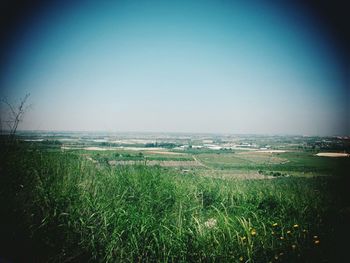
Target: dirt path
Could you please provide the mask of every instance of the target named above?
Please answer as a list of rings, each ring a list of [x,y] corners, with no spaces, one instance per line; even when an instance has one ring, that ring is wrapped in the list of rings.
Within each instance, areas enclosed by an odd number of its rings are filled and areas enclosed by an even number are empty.
[[[204,167],[208,169],[213,171],[214,169],[213,168],[208,166],[202,162],[197,159],[193,154],[192,157],[196,163],[200,164],[199,165]]]

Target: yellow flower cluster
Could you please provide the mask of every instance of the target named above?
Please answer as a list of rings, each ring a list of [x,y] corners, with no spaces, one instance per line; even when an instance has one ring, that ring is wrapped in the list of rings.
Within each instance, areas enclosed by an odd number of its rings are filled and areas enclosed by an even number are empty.
[[[306,241],[305,238],[309,237],[308,233],[310,232],[306,229],[297,224],[290,225],[289,229],[284,227],[283,225],[279,226],[277,222],[271,224],[272,228],[271,235],[275,236],[280,242],[281,246],[285,247],[285,245],[289,246],[290,252],[286,253],[294,253],[291,255],[296,255],[301,256],[297,254],[300,248],[301,249],[304,247],[298,243],[300,239],[305,239],[302,242]],[[318,235],[313,235],[311,241],[315,247],[319,246],[321,243],[320,239]],[[275,254],[271,262],[280,261],[282,257],[286,251],[283,251]]]

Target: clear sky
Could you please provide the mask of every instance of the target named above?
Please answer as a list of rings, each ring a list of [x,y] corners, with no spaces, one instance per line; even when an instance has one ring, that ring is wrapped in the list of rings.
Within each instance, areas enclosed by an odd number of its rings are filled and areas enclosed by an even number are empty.
[[[13,100],[29,93],[33,107],[26,115],[19,129],[50,130],[193,132],[333,135],[350,133],[349,116],[349,92],[345,77],[347,72],[340,58],[341,54],[328,31],[306,10],[259,1],[248,3],[229,1],[187,1],[114,1],[102,3],[94,1],[56,6],[37,13],[16,32],[15,42],[9,50],[6,64],[2,65],[1,80],[1,95]]]

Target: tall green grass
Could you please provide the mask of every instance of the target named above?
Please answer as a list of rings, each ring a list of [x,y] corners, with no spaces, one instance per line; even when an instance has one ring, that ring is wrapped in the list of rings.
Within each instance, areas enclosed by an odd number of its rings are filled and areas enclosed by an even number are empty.
[[[1,155],[1,202],[4,214],[1,218],[1,243],[0,257],[20,262],[87,262],[282,262],[318,262],[335,259],[342,247],[342,237],[347,233],[346,222],[350,213],[346,210],[349,206],[341,191],[341,178],[283,178],[270,180],[230,181],[179,174],[175,171],[159,167],[137,166],[119,166],[97,165],[73,153],[45,152],[26,147],[20,147]]]

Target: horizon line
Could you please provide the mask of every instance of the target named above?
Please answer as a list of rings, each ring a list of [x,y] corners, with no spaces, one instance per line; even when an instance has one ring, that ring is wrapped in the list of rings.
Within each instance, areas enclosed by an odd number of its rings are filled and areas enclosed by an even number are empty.
[[[349,134],[315,135],[317,134],[296,134],[290,133],[292,134],[282,133],[245,133],[223,132],[204,132],[182,131],[119,131],[97,130],[64,130],[46,129],[40,130],[25,129],[21,130],[17,130],[17,133],[22,132],[37,132],[60,133],[104,133],[111,134],[115,133],[120,134],[124,134],[128,133],[133,134],[185,134],[218,135],[228,135],[241,136],[245,135],[256,136],[289,136],[312,137],[350,137]]]

